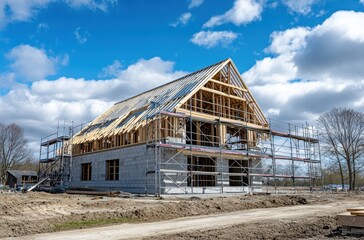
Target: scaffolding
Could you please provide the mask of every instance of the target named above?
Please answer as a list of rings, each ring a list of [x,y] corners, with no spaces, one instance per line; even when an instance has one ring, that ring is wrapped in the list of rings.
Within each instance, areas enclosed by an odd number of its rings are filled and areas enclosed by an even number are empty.
[[[282,185],[294,191],[304,188],[311,190],[320,183],[321,173],[321,165],[318,136],[314,128],[306,123],[300,126],[267,119],[230,58],[168,83],[117,103],[89,124],[73,138],[73,153],[75,157],[86,154],[142,145],[146,144],[146,165],[133,167],[131,171],[145,171],[145,192],[152,192],[156,194],[181,193],[207,193],[244,192],[249,193],[260,191],[265,187],[269,190],[277,191],[277,187]]]
[[[57,132],[45,137],[41,138],[40,144],[38,177],[40,186],[52,189],[56,187],[63,188],[67,188],[68,184],[70,180],[72,164],[72,138],[74,130],[73,123],[68,121],[63,121],[63,125],[58,122],[57,127]]]
[[[209,112],[214,118],[199,115],[195,112],[209,111],[192,104],[196,101],[193,97],[180,113],[173,113],[161,111],[151,119],[146,131],[147,135],[147,152],[151,159],[155,159],[154,166],[146,166],[146,175],[154,174],[154,179],[146,177],[146,190],[148,184],[154,184],[156,194],[194,193],[209,193],[240,192],[250,193],[258,191],[276,191],[284,189],[293,191],[308,190],[312,191],[315,187],[321,185],[321,164],[318,135],[317,131],[306,123],[300,126],[269,119],[269,124],[265,126],[255,125],[248,112],[235,114],[234,120],[226,118],[222,112],[216,113]],[[214,103],[216,111],[223,109],[221,105]],[[237,115],[245,116],[245,119],[237,119]],[[173,150],[173,154],[166,154],[169,150]],[[237,113],[239,109],[229,109]],[[202,106],[204,101],[199,100]]]

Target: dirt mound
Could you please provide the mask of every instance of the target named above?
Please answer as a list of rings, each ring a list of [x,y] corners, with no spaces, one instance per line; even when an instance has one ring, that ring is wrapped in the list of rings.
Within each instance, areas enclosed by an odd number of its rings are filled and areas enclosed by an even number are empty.
[[[175,239],[173,240],[186,239],[208,239],[212,240],[217,239],[221,240],[240,239],[252,240],[259,239],[272,239],[279,240],[302,239],[312,238],[317,239],[321,239],[329,234],[332,229],[336,228],[336,221],[334,216],[325,217],[319,216],[321,217],[311,217],[274,221],[264,221],[256,223],[242,224],[220,229],[201,231],[187,232],[169,235],[154,236],[153,239],[160,240]]]
[[[176,202],[163,204],[157,208],[148,206],[136,210],[132,212],[130,217],[145,221],[154,221],[163,220],[181,217],[200,215],[204,215],[225,212],[229,212],[259,208],[269,208],[302,204],[306,204],[307,200],[301,196],[248,196],[245,196],[233,198],[219,198],[199,199],[187,200]]]
[[[201,198],[195,197],[189,199],[175,198],[162,199],[148,198],[126,199],[121,198],[93,197],[77,195],[39,193],[33,192],[25,194],[14,194],[4,193],[0,194],[0,225],[2,226],[0,230],[0,237],[20,236],[25,235],[44,232],[54,231],[56,225],[69,222],[96,220],[119,218],[126,218],[133,222],[142,222],[166,220],[180,217],[202,215],[258,208],[267,208],[294,205],[303,204],[307,204],[307,199],[302,196],[298,196],[294,195],[290,196],[283,195],[279,196],[252,196],[250,195],[235,197]]]
[[[312,194],[302,195],[243,195],[231,197],[222,197],[194,196],[189,198],[177,197],[167,197],[163,199],[151,197],[143,197],[127,199],[123,198],[118,198],[60,194],[54,194],[32,192],[24,194],[16,193],[0,193],[0,237],[18,236],[55,231],[61,229],[57,226],[64,224],[72,223],[95,222],[88,226],[76,224],[71,226],[71,228],[81,228],[97,226],[108,224],[115,224],[118,219],[134,222],[145,222],[158,221],[190,216],[215,214],[220,213],[260,208],[271,208],[296,205],[335,202],[340,202],[353,198],[363,200],[363,195],[327,195],[323,194],[317,195]],[[278,222],[271,227],[277,230],[268,229],[265,231],[273,231],[275,232],[265,234],[272,235],[287,231],[287,223],[281,229]],[[292,227],[299,228],[299,223],[292,222]],[[248,230],[255,234],[253,224]],[[218,234],[224,237],[224,230]],[[227,232],[235,232],[228,228]],[[193,238],[196,236],[192,235],[187,237]],[[307,222],[307,226],[310,226],[310,222]],[[309,227],[305,228],[309,232]],[[247,231],[246,235],[249,236]]]

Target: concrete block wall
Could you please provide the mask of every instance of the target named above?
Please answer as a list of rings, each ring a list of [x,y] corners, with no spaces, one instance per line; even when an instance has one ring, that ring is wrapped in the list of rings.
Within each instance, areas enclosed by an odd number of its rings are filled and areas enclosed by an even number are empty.
[[[255,192],[262,192],[262,177],[260,176],[252,176],[251,179],[251,183],[252,191]],[[251,162],[251,166],[255,168],[251,170],[251,174],[252,173],[262,174],[262,164],[261,159],[257,158],[258,159],[253,159]]]
[[[69,184],[69,188],[76,187],[91,188],[103,190],[119,190],[134,193],[145,193],[145,187],[148,193],[154,193],[154,178],[153,174],[149,174],[146,181],[146,171],[154,171],[155,162],[154,159],[154,153],[152,149],[147,149],[145,145],[138,145],[129,147],[87,154],[86,155],[74,156],[72,161],[71,180]],[[114,181],[106,180],[106,161],[119,159],[119,180]],[[82,169],[80,165],[84,163],[92,163],[92,172],[91,181],[81,181],[81,175]],[[148,170],[147,167],[147,161],[148,163]]]
[[[161,162],[161,168],[169,170],[176,170],[176,172],[166,173],[162,173],[162,192],[166,194],[171,193],[181,193],[179,194],[187,193],[187,179],[186,181],[187,173],[186,174],[187,166],[187,156],[181,153],[177,154],[177,151],[172,149],[162,149],[161,154],[162,159]]]
[[[154,155],[155,153],[153,148],[146,148],[146,145],[137,145],[128,147],[106,151],[92,153],[73,157],[71,176],[70,187],[97,189],[108,191],[115,190],[141,194],[146,192],[152,194],[159,191],[155,183],[159,183],[159,179],[155,176],[155,162]],[[177,150],[164,148],[159,151],[161,159],[161,169],[180,170],[180,173],[161,173],[161,194],[173,193],[177,194],[190,193],[209,193],[232,192],[249,192],[248,187],[230,187],[228,174],[216,175],[216,187],[199,188],[195,187],[193,189],[187,185],[187,156],[181,153],[176,155]],[[106,160],[119,159],[119,180],[115,181],[106,180]],[[81,163],[92,163],[92,174],[91,181],[81,181]],[[229,163],[228,159],[224,159],[216,158],[216,172],[229,173]],[[261,191],[262,184],[261,177],[251,177],[252,186],[254,191]],[[260,160],[252,160],[252,166],[261,167]],[[258,172],[262,170],[257,169],[252,171]]]
[[[217,162],[217,166],[216,171],[220,173],[228,173],[229,171],[229,159],[220,159],[219,156],[216,160]],[[225,174],[223,174],[217,176],[217,183],[216,181],[217,186],[221,186],[222,185],[225,189],[225,187],[229,187],[229,175]]]

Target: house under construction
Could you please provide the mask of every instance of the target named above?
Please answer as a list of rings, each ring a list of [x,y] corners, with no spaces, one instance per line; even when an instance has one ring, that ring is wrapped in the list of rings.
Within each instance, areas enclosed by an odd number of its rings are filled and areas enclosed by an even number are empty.
[[[68,176],[68,182],[64,182],[68,187],[113,190],[121,190],[134,193],[147,193],[156,194],[245,192],[262,191],[262,182],[273,185],[282,179],[292,180],[292,187],[304,183],[311,188],[320,177],[321,169],[318,137],[314,130],[306,125],[300,126],[268,121],[230,58],[181,78],[117,103],[70,138],[65,139],[68,145],[62,150],[64,160],[69,159],[68,164],[62,163],[64,167],[61,176]]]

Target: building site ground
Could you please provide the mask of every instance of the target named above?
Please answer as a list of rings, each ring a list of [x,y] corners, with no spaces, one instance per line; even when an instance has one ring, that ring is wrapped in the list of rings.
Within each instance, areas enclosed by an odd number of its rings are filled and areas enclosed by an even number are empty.
[[[15,237],[22,237],[42,233],[48,233],[76,229],[87,229],[88,234],[102,230],[101,226],[109,226],[109,228],[122,229],[124,224],[125,231],[134,229],[134,233],[124,234],[124,238],[143,238],[147,239],[152,236],[156,239],[299,239],[343,238],[334,234],[337,227],[335,218],[337,214],[346,211],[346,208],[362,206],[364,201],[364,194],[344,193],[324,193],[320,192],[310,193],[258,195],[202,195],[149,197],[141,196],[134,196],[126,197],[122,195],[114,197],[61,194],[52,194],[40,192],[18,193],[0,192],[0,238]],[[164,230],[147,232],[148,227],[152,229],[163,229],[163,224],[171,225],[169,231],[166,225]]]

